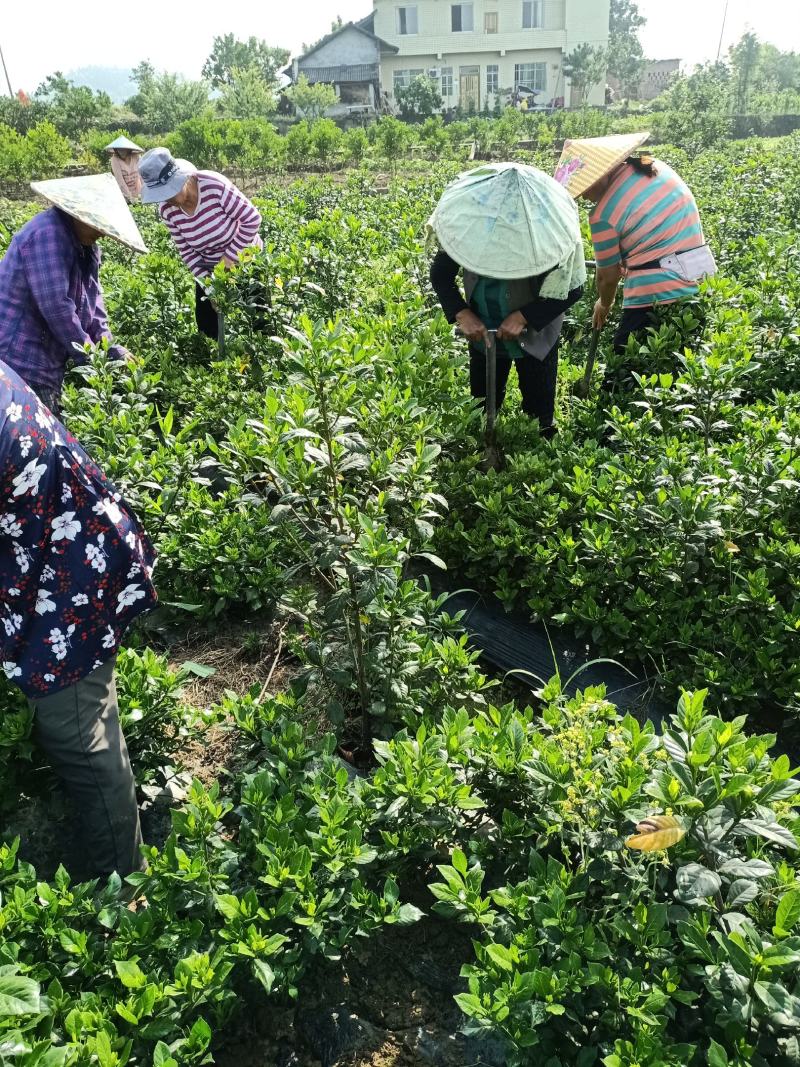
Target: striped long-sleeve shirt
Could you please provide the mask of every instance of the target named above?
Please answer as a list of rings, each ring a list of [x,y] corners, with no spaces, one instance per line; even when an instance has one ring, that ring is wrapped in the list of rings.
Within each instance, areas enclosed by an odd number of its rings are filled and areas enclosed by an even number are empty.
[[[692,193],[679,176],[661,160],[655,160],[655,177],[640,174],[630,165],[623,166],[607,191],[591,213],[590,220],[595,257],[598,267],[607,267],[622,263],[626,271],[624,287],[624,307],[639,307],[675,301],[696,294],[699,287],[674,272],[658,267],[646,266],[672,253],[687,251],[703,244],[704,238],[698,209]]]
[[[254,205],[224,175],[211,171],[197,171],[199,197],[196,211],[190,216],[175,206],[166,204],[160,207],[160,214],[170,231],[182,259],[195,277],[202,278],[211,274],[216,266],[225,258],[235,260],[244,249],[251,246],[262,247],[259,231],[262,218]]]

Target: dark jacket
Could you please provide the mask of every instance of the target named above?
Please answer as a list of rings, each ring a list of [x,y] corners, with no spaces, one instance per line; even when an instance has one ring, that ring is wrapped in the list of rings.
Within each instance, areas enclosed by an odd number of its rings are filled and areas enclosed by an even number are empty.
[[[513,310],[520,310],[528,324],[528,337],[524,336],[519,340],[523,349],[534,351],[535,335],[552,324],[555,340],[560,329],[560,320],[566,311],[579,300],[583,292],[582,286],[572,290],[564,300],[542,298],[538,295],[547,274],[509,283],[509,296]],[[439,251],[433,261],[430,273],[430,280],[448,322],[455,322],[457,314],[465,309],[476,310],[465,298],[456,281],[460,267],[445,251]],[[474,286],[467,285],[468,294]]]

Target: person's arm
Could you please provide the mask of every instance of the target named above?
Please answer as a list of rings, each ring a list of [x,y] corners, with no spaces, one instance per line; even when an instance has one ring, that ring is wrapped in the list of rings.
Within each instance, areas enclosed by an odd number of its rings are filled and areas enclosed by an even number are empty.
[[[469,340],[476,342],[486,339],[486,328],[478,316],[471,310],[456,283],[459,266],[445,251],[440,250],[433,260],[430,271],[430,280],[448,322],[457,324],[459,329]]]
[[[593,313],[593,328],[600,331],[604,327],[614,303],[619,283],[623,276],[622,255],[620,243],[620,236],[616,228],[601,216],[591,220],[592,239],[597,271],[596,276],[598,296]]]
[[[220,196],[220,205],[225,214],[237,222],[237,229],[226,250],[223,260],[235,262],[243,250],[253,245],[258,236],[261,224],[261,215],[249,199],[235,186],[235,185],[231,183],[222,189]]]
[[[45,231],[33,235],[22,247],[22,257],[26,279],[33,301],[56,341],[63,347],[65,362],[71,357],[77,362],[86,362],[74,345],[82,349],[93,342],[92,338],[84,329],[80,321],[76,304],[69,294],[69,258],[73,253],[69,247],[55,239],[52,234]]]
[[[527,327],[539,331],[563,314],[579,300],[583,294],[583,285],[571,290],[565,299],[561,300],[549,298],[538,298],[523,307],[520,311],[526,321]]]

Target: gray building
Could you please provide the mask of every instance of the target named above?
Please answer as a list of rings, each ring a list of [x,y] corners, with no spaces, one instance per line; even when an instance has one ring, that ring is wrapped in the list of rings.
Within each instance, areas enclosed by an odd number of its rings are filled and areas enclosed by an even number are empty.
[[[327,112],[332,118],[343,118],[360,114],[375,115],[381,110],[381,58],[398,53],[398,48],[382,40],[372,32],[373,20],[371,16],[358,23],[348,23],[327,36],[302,56],[295,59],[285,72],[294,84],[304,74],[310,83],[326,83],[333,86],[337,95],[337,104]]]

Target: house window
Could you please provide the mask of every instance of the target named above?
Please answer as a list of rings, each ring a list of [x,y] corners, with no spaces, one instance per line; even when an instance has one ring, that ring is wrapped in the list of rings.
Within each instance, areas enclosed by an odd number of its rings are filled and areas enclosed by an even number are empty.
[[[523,0],[522,29],[543,28],[543,0]]]
[[[418,34],[418,10],[417,6],[403,6],[397,8],[397,13],[398,33],[401,35],[414,35]]]
[[[547,67],[546,63],[515,64],[515,87],[522,86],[530,90],[545,91],[546,87]]]
[[[499,91],[499,65],[487,65],[486,70],[486,92],[490,95],[497,95]]]
[[[460,3],[451,5],[451,28],[453,32],[470,32],[474,31],[474,3]]]
[[[399,88],[407,88],[413,79],[424,74],[423,69],[412,69],[408,70],[395,70],[393,73],[393,87],[395,91]]]
[[[498,12],[486,12],[484,18],[484,30],[486,34],[497,34],[499,17]]]
[[[452,97],[454,94],[454,72],[452,67],[444,67],[441,71],[441,93],[444,98]]]

